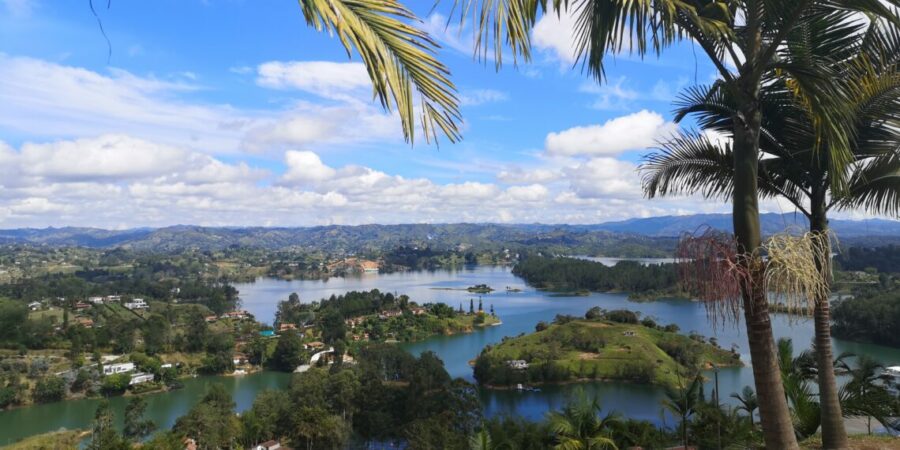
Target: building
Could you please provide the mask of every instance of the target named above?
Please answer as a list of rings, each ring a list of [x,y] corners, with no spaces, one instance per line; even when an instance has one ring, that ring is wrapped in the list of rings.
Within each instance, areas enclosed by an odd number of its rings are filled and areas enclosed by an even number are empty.
[[[83,310],[89,308],[91,305],[87,303],[81,302],[77,302],[75,305],[75,309],[78,310]]]
[[[291,323],[280,323],[278,331],[282,332],[290,330],[297,330],[297,326],[295,324]]]
[[[351,328],[355,328],[357,326],[361,325],[365,322],[366,318],[365,316],[358,316],[356,317],[350,318],[345,320],[345,324]]]
[[[95,304],[101,305],[104,304],[104,298],[102,297],[97,296],[93,296],[88,298],[88,302]]]
[[[145,383],[154,381],[155,377],[153,373],[147,373],[140,372],[132,374],[131,379],[129,383],[130,386]]]
[[[386,311],[382,311],[379,315],[379,319],[384,320],[395,317],[398,317],[402,315],[402,311],[398,310],[384,310]]]
[[[529,365],[528,364],[525,360],[508,360],[507,363],[509,367],[515,370],[523,370],[528,369]]]
[[[247,358],[243,353],[234,353],[233,356],[233,363],[236,367],[237,366],[247,363],[248,359]]]
[[[412,314],[417,316],[426,314],[427,312],[426,308],[420,307],[411,307],[409,309]]]
[[[223,314],[222,318],[228,318],[232,319],[239,320],[245,319],[248,315],[248,314],[250,314],[245,311],[233,311]]]
[[[317,341],[313,341],[313,342],[306,343],[304,344],[304,348],[308,350],[317,350],[325,348],[325,344],[321,342]]]
[[[122,298],[120,295],[108,295],[110,296],[106,296],[105,300],[108,302],[121,302]]]
[[[148,309],[149,305],[145,302],[143,298],[135,298],[130,302],[124,303],[124,307],[132,310],[139,309]]]
[[[91,318],[87,317],[77,317],[75,320],[77,324],[78,324],[85,327],[86,328],[93,328],[94,324],[94,322]]]
[[[130,362],[126,363],[120,363],[103,366],[103,375],[110,375],[131,372],[135,370],[135,364]]]
[[[626,337],[632,337],[636,336],[636,335],[635,331],[628,330],[630,331],[625,331],[621,334]]]
[[[205,321],[208,323],[216,322],[218,319],[218,317],[214,315],[210,315],[205,317]]]
[[[32,311],[36,311],[40,309],[42,305],[40,302],[32,302],[28,304],[28,308]]]

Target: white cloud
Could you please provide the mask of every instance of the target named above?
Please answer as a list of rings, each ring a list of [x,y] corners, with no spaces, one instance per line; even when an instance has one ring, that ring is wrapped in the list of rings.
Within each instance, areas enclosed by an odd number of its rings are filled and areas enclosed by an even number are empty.
[[[653,146],[659,138],[667,136],[677,129],[677,125],[666,121],[660,114],[645,110],[636,113],[611,119],[600,125],[594,125],[574,127],[563,131],[548,134],[545,141],[546,150],[551,154],[564,155],[617,155],[629,150],[638,150]]]
[[[640,177],[636,171],[637,167],[632,163],[607,157],[600,157],[591,159],[566,170],[567,178],[570,182],[572,191],[580,198],[612,198],[633,199],[642,197]]]
[[[509,98],[507,93],[501,91],[490,89],[477,89],[462,92],[459,97],[460,105],[463,106],[476,106],[484,104],[504,101]]]
[[[341,63],[322,61],[297,61],[289,62],[271,61],[259,65],[257,83],[261,86],[274,89],[295,89],[328,98],[346,98],[371,89],[371,83],[364,65],[360,63]]]
[[[577,19],[572,8],[558,15],[551,12],[542,16],[535,25],[532,32],[532,40],[536,48],[547,51],[557,59],[564,63],[574,63],[577,58],[577,42],[576,29]]]
[[[323,163],[317,154],[309,151],[289,151],[285,153],[285,162],[287,166],[287,170],[282,179],[288,182],[299,182],[322,181],[332,178],[336,174],[335,170]]]

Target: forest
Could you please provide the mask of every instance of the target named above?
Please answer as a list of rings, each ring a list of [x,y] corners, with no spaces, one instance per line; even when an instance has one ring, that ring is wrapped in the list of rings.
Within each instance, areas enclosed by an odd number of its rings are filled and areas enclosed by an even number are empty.
[[[635,261],[621,261],[611,267],[598,262],[583,259],[563,257],[526,256],[513,269],[514,274],[524,279],[533,286],[544,289],[566,291],[588,290],[599,292],[617,291],[641,294],[651,293],[661,296],[676,296],[680,294],[678,288],[678,275],[674,264],[653,264],[645,265]]]

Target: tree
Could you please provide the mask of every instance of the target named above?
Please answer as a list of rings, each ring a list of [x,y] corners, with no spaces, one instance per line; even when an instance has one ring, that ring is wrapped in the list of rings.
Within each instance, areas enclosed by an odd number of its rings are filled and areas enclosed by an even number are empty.
[[[761,196],[785,198],[808,218],[810,226],[810,261],[826,282],[831,280],[831,252],[827,214],[830,209],[862,208],[874,213],[895,214],[900,210],[900,164],[898,143],[900,132],[893,124],[900,116],[900,79],[896,55],[900,50],[900,33],[883,22],[875,20],[867,25],[849,23],[850,13],[833,12],[821,20],[820,32],[787,37],[789,45],[803,49],[801,56],[836,59],[835,77],[849,87],[845,100],[852,122],[849,144],[851,161],[847,168],[835,172],[830,153],[816,148],[833,146],[831,141],[823,140],[814,120],[816,116],[809,103],[794,94],[790,80],[781,80],[766,85],[760,90],[759,99],[763,113],[758,182]],[[645,191],[651,196],[684,193],[701,193],[707,197],[728,199],[734,190],[734,152],[729,144],[715,141],[701,134],[686,133],[663,143],[660,152],[650,156],[643,167]],[[818,380],[821,403],[823,441],[827,449],[846,447],[846,437],[835,375],[832,369],[831,322],[827,289],[822,289],[812,298],[815,329],[815,355],[819,360]],[[720,132],[731,131],[739,104],[734,95],[714,87],[689,89],[680,99],[677,115],[696,114],[704,127]],[[844,177],[849,180],[846,189],[834,191],[835,180]]]
[[[114,425],[115,418],[108,401],[103,399],[98,406],[96,411],[91,434],[91,439],[87,446],[87,450],[124,450],[132,448],[130,443],[119,435],[116,431]]]
[[[737,400],[740,404],[737,410],[742,410],[748,413],[751,426],[754,426],[754,413],[758,406],[756,395],[752,388],[749,386],[745,386],[741,393],[732,393],[731,397]]]
[[[140,440],[150,434],[156,428],[156,424],[152,420],[143,418],[147,404],[143,397],[138,396],[130,399],[125,408],[125,419],[124,434],[125,438],[134,441]]]
[[[205,450],[224,448],[233,448],[238,439],[242,434],[241,423],[233,413],[235,405],[231,396],[221,384],[213,384],[209,389],[203,399],[185,415],[176,420],[173,430],[183,436],[192,437],[197,441],[198,449]]]
[[[548,427],[553,435],[554,443],[553,448],[558,450],[573,449],[582,449],[586,450],[599,449],[618,449],[611,435],[611,426],[620,420],[616,414],[611,413],[601,418],[601,408],[599,402],[595,399],[590,401],[582,395],[578,395],[579,400],[564,407],[561,412],[553,411],[547,415]]]
[[[303,345],[300,337],[294,330],[288,330],[280,335],[270,362],[273,368],[286,372],[293,372],[297,367],[303,363]]]
[[[469,314],[474,314],[474,299],[470,299]]]
[[[701,402],[701,398],[703,387],[703,382],[702,375],[698,373],[687,385],[682,385],[675,389],[666,389],[666,397],[662,402],[663,407],[674,415],[679,418],[679,432],[684,447],[689,447],[689,423],[690,419],[696,411],[698,406]]]
[[[67,388],[65,380],[60,377],[53,375],[49,375],[39,380],[35,385],[32,394],[33,400],[37,403],[47,403],[61,400],[65,397]]]

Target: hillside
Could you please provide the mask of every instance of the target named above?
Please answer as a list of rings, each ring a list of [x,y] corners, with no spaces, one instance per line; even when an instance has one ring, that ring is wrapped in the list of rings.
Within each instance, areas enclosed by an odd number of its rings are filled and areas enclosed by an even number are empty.
[[[700,337],[689,337],[655,326],[647,326],[635,323],[622,323],[602,320],[578,320],[552,325],[542,331],[506,340],[495,346],[486,347],[475,363],[474,374],[479,383],[495,387],[536,384],[596,380],[616,380],[672,387],[677,386],[687,374],[713,364],[724,366],[741,364],[738,355],[702,341]],[[527,368],[514,368],[508,361],[525,360]]]

